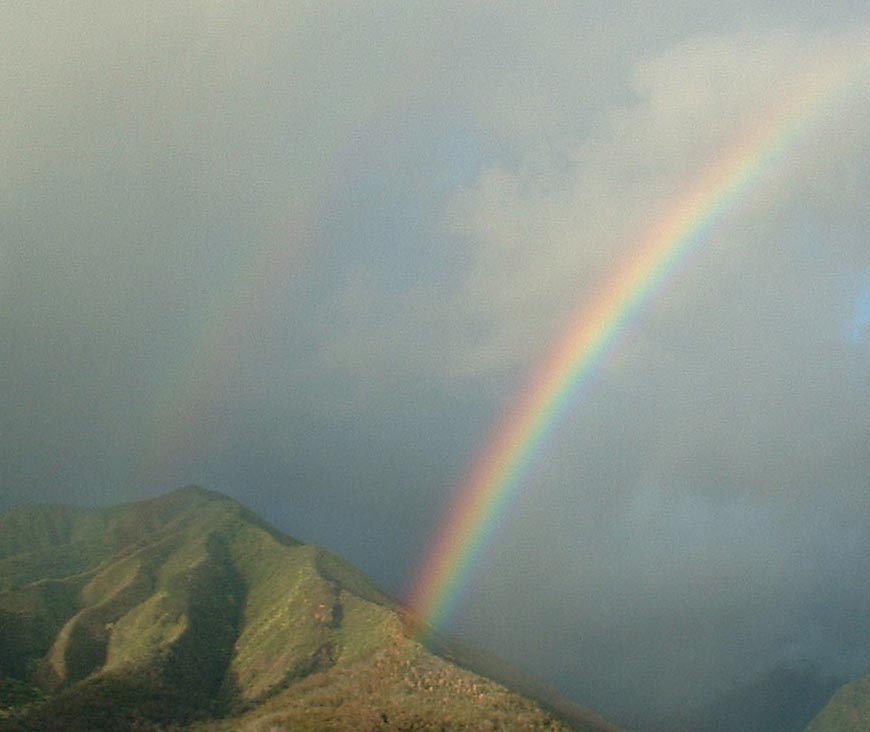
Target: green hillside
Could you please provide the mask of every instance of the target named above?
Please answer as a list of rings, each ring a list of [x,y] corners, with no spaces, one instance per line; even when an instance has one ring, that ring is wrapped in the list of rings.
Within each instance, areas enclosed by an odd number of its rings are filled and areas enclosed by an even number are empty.
[[[870,676],[866,676],[840,688],[824,708],[807,727],[806,732],[867,732],[870,728]]]
[[[309,730],[613,730],[611,726],[490,661],[477,663],[473,652],[441,639],[424,648],[412,638],[419,621],[347,563],[321,548],[302,544],[270,527],[235,501],[201,488],[184,488],[157,499],[105,509],[83,509],[54,506],[25,507],[0,516],[0,732],[46,731],[149,732],[171,729],[204,732],[272,732]],[[502,684],[468,670],[482,667]],[[540,703],[508,690],[504,684],[533,695]]]

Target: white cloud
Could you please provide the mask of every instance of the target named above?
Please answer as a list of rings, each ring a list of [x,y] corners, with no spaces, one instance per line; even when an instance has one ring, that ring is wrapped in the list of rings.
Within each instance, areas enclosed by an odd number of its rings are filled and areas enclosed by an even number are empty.
[[[540,129],[518,142],[516,129],[511,136],[518,157],[491,161],[475,180],[456,192],[443,214],[444,230],[430,233],[434,240],[441,236],[464,263],[460,276],[442,284],[435,269],[428,286],[405,294],[393,310],[397,330],[412,327],[402,320],[414,317],[413,329],[428,331],[428,340],[439,354],[421,361],[447,373],[482,375],[512,370],[539,357],[583,303],[594,296],[602,281],[618,269],[661,217],[691,190],[692,181],[723,162],[728,154],[792,106],[795,118],[820,116],[819,91],[809,91],[808,83],[857,71],[867,57],[855,37],[778,31],[765,35],[747,33],[694,37],[636,64],[631,83],[638,99],[611,111],[596,128],[581,136],[558,136],[540,145]],[[852,200],[867,178],[866,166],[850,166],[846,183],[837,170],[856,155],[867,138],[866,124],[857,130],[849,113],[861,99],[854,89],[832,97],[838,106],[827,119],[816,120],[790,144],[787,157],[770,165],[741,206],[742,215],[712,233],[710,245],[717,255],[705,260],[705,277],[682,282],[662,299],[679,309],[724,284],[759,251],[749,240],[753,228],[776,226],[811,182],[831,200]],[[381,352],[393,362],[401,360],[400,341]],[[564,46],[561,64],[576,65],[573,48]],[[465,325],[446,339],[438,334],[457,321]],[[845,125],[852,145],[844,146],[838,132]],[[346,343],[347,331],[339,328],[333,339]],[[783,122],[787,133],[796,125],[788,118]],[[564,89],[552,91],[556,97],[572,93]],[[365,324],[352,325],[358,334]]]

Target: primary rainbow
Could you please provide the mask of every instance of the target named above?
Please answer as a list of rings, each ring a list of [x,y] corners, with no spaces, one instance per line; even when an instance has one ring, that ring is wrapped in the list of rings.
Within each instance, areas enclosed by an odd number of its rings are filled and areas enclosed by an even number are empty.
[[[431,543],[407,600],[429,625],[423,632],[443,625],[460,592],[477,553],[490,535],[503,507],[515,491],[539,447],[575,394],[587,383],[611,345],[693,251],[708,238],[709,232],[752,191],[753,187],[829,109],[855,76],[855,64],[848,64],[846,72],[829,67],[802,80],[799,92],[708,168],[674,200],[596,297],[581,307],[561,340],[550,350],[519,399],[492,432],[485,449],[457,489],[454,498]]]

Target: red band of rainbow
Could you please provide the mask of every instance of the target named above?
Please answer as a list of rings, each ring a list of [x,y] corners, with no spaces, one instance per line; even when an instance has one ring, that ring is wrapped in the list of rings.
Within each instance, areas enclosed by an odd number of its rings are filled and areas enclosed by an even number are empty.
[[[454,498],[427,551],[408,601],[434,629],[443,625],[454,606],[480,548],[484,545],[505,505],[517,490],[538,448],[559,417],[593,375],[603,356],[649,300],[660,290],[692,251],[708,240],[710,231],[750,195],[753,189],[810,130],[831,111],[840,97],[845,96],[853,83],[867,85],[868,63],[865,49],[859,62],[828,59],[824,67],[807,76],[792,99],[755,127],[752,133],[714,162],[666,210],[632,254],[592,301],[583,305],[560,341],[551,349],[506,418],[494,428],[484,451],[455,491]]]

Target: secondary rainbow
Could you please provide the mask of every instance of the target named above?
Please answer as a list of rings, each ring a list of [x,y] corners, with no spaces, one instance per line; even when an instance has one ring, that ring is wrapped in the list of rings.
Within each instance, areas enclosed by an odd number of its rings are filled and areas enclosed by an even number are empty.
[[[710,231],[741,203],[800,139],[827,113],[857,75],[855,63],[837,67],[833,64],[806,77],[790,100],[777,106],[777,111],[753,127],[753,131],[714,162],[663,210],[667,212],[651,227],[630,256],[592,300],[581,305],[571,324],[543,361],[519,399],[494,428],[483,453],[459,485],[452,502],[429,547],[407,600],[425,619],[424,633],[443,625],[456,602],[478,551],[485,543],[510,497],[515,493],[536,452],[563,412],[595,372],[603,357],[643,307],[709,237]],[[857,67],[866,72],[866,58]]]

